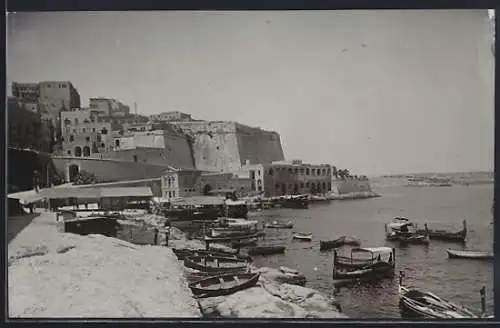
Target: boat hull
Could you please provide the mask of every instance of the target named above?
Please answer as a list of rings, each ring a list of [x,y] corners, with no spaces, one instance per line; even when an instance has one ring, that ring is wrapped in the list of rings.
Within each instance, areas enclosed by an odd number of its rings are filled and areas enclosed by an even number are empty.
[[[320,241],[320,251],[328,250],[344,246],[344,245],[359,246],[360,246],[360,242],[359,242],[355,240],[348,240],[344,237],[345,238],[339,238],[335,240],[331,241]]]
[[[211,297],[229,295],[242,290],[252,287],[256,285],[260,277],[260,273],[242,273],[238,274],[234,274],[220,275],[215,277],[211,277],[199,280],[189,284],[190,289],[192,290],[193,294],[199,297]],[[234,280],[235,276],[243,282],[237,284],[226,288],[220,283],[219,278],[220,278],[226,281],[230,280]],[[208,287],[219,284],[220,288],[213,289]]]
[[[484,260],[492,260],[494,255],[487,252],[485,252],[459,251],[451,250],[447,250],[448,257],[451,258],[469,259]]]
[[[219,260],[223,263],[227,263],[229,262],[233,265],[225,267],[221,267],[216,265],[207,264],[205,265],[203,261],[203,257],[197,257],[186,257],[184,260],[184,266],[188,268],[204,272],[218,273],[221,272],[228,272],[242,270],[247,268],[247,262],[236,260],[218,257],[208,257],[210,256],[204,257],[209,261],[215,258]]]
[[[235,260],[246,261],[251,262],[252,258],[249,256],[245,256],[234,254],[218,251],[199,249],[201,250],[179,249],[175,249],[174,247],[173,252],[177,256],[178,260],[183,260],[187,257],[198,256],[203,256],[218,257],[226,259]]]
[[[261,246],[259,247],[253,247],[248,250],[248,254],[251,255],[265,255],[280,254],[285,253],[286,246]]]
[[[394,275],[394,267],[391,263],[380,262],[361,268],[355,268],[351,269],[335,267],[333,271],[333,280],[342,279],[351,279],[382,276],[390,275]]]

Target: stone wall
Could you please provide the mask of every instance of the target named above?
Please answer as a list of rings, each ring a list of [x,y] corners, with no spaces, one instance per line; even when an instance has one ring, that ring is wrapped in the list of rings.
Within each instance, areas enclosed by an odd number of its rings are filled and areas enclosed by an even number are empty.
[[[284,159],[280,138],[278,133],[250,127],[233,122],[216,122],[193,121],[189,122],[170,122],[183,130],[183,131],[191,136],[193,140],[192,144],[195,163],[197,169],[211,171],[238,172],[243,164],[248,160],[252,163],[268,163]]]
[[[88,185],[84,185],[78,186],[79,188],[96,187],[100,187],[104,188],[109,187],[150,187],[152,191],[154,197],[162,197],[161,182],[161,178],[155,178],[151,179],[136,180],[128,181],[124,181],[109,183],[104,183]]]
[[[52,161],[57,169],[65,174],[67,181],[69,181],[69,167],[72,165],[77,165],[80,171],[83,170],[95,174],[101,181],[110,182],[122,180],[132,180],[154,178],[159,178],[168,167],[168,165],[159,165],[143,163],[138,163],[126,161],[103,159],[88,158],[66,157],[57,157],[53,156]]]
[[[273,131],[268,131],[243,125],[236,123],[235,126],[239,155],[241,164],[245,164],[247,160],[251,163],[258,163],[267,164],[276,161],[284,161],[284,155],[279,134]]]
[[[371,191],[371,185],[369,180],[338,180],[333,183],[334,188],[332,189],[340,194],[345,194],[359,192],[366,192]],[[335,186],[336,188],[338,190],[335,190]]]

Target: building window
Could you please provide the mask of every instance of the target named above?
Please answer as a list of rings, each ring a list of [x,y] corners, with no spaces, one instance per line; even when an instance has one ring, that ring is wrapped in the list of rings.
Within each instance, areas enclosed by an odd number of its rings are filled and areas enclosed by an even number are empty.
[[[86,142],[90,142],[90,137],[87,136],[85,139]]]
[[[104,148],[105,148],[105,144],[103,143],[101,143],[101,147]]]
[[[323,190],[326,189],[326,183],[324,182],[323,181],[322,186]]]
[[[94,128],[92,128],[92,132],[95,133],[96,131],[96,129]]]
[[[71,155],[71,150],[68,150],[67,153],[69,155]]]
[[[327,175],[330,175],[331,174],[331,170],[329,168],[327,171]]]
[[[73,129],[73,133],[76,133],[77,132],[76,129]]]
[[[86,146],[83,149],[83,156],[86,157],[90,156],[90,147]]]
[[[269,175],[272,176],[273,176],[273,172],[274,173],[272,168],[270,168],[269,171]]]
[[[255,179],[255,172],[256,171],[252,170],[250,172],[250,179]]]
[[[115,140],[115,145],[116,147],[120,147],[120,140],[118,139]]]
[[[70,142],[74,142],[74,136],[72,135],[70,135],[70,139],[69,137]]]
[[[298,168],[295,168],[294,171],[295,174],[298,174]]]
[[[302,168],[300,168],[300,175],[303,175],[304,173],[304,169]]]
[[[101,134],[106,135],[108,131],[106,130],[108,129],[104,128],[101,130]]]
[[[306,168],[306,175],[309,175],[310,173],[309,168]]]
[[[170,198],[172,197],[172,193],[170,191],[168,194],[169,199]]]
[[[75,150],[74,152],[76,157],[81,157],[82,155],[82,151],[81,147],[77,146],[76,145]]]
[[[288,171],[291,175],[292,171],[292,168],[288,168]]]
[[[172,196],[175,197],[175,191],[172,191]]]
[[[321,174],[321,169],[317,169],[317,175],[320,176]]]
[[[276,183],[275,187],[276,189],[280,189],[280,186],[282,186],[278,183]]]
[[[85,133],[86,131],[86,129],[84,128],[82,128],[82,133]]]
[[[67,87],[66,84],[62,84],[62,88],[66,88]]]
[[[300,188],[304,188],[304,184],[302,181],[300,184]]]
[[[133,157],[133,161],[136,162],[138,161],[138,159],[137,155],[134,155]]]
[[[79,122],[78,118],[75,118],[74,121],[75,123],[73,124],[78,125],[79,123]]]
[[[262,187],[260,186],[258,186],[258,191],[261,192],[262,191]]]
[[[308,181],[306,184],[306,188],[309,188],[310,187],[310,183]]]
[[[71,129],[70,128],[66,128],[66,133],[70,133],[71,131]]]

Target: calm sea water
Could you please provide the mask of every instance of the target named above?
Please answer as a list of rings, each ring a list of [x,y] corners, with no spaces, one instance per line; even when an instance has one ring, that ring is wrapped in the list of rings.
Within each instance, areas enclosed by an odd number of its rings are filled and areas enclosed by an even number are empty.
[[[294,222],[294,229],[270,231],[261,243],[284,244],[288,246],[285,254],[254,258],[256,265],[276,267],[283,265],[296,269],[305,274],[307,278],[307,286],[335,296],[342,306],[344,313],[353,318],[401,318],[398,306],[397,277],[370,284],[350,286],[335,291],[332,278],[333,261],[331,252],[319,252],[319,241],[334,239],[342,235],[349,235],[359,238],[365,247],[387,246],[396,247],[396,273],[403,269],[406,275],[405,282],[410,285],[433,292],[442,297],[469,307],[474,310],[480,311],[480,288],[486,285],[488,314],[493,312],[493,263],[489,262],[447,259],[446,248],[493,251],[493,230],[491,209],[493,200],[493,185],[458,186],[439,188],[417,188],[387,185],[374,188],[383,196],[375,199],[343,201],[335,201],[328,204],[313,204],[308,210],[284,209],[274,209],[251,214],[250,219],[265,220],[280,219]],[[404,216],[422,226],[426,222],[434,229],[460,230],[463,218],[468,220],[468,239],[465,247],[459,244],[434,241],[428,246],[420,245],[412,245],[402,248],[384,239],[384,224],[397,216]],[[311,243],[291,240],[292,231],[312,232],[314,237]]]
[[[333,257],[331,251],[319,252],[319,241],[334,239],[343,235],[353,236],[361,240],[363,247],[396,246],[396,271],[405,270],[407,284],[433,292],[442,297],[480,311],[480,288],[486,285],[487,299],[487,310],[490,315],[493,311],[493,263],[489,262],[447,259],[446,248],[464,249],[461,244],[432,241],[429,246],[413,245],[402,248],[385,240],[384,224],[397,216],[404,216],[422,226],[426,222],[434,229],[460,230],[463,218],[468,220],[468,238],[465,249],[492,251],[493,247],[493,230],[491,209],[493,201],[493,185],[457,186],[446,188],[413,188],[386,183],[373,186],[383,197],[371,199],[338,201],[322,204],[312,204],[308,210],[288,209],[274,209],[251,213],[249,219],[264,221],[277,219],[294,222],[294,229],[286,230],[268,229],[265,238],[258,244],[274,244],[287,245],[286,254],[254,257],[254,263],[259,266],[278,267],[282,265],[297,269],[307,277],[307,286],[334,296],[340,303],[344,312],[351,318],[400,318],[397,290],[397,276],[374,283],[345,287],[335,291],[332,278]],[[143,227],[124,227],[116,237],[138,243],[152,243],[152,231]],[[292,241],[292,231],[313,232],[313,242]],[[341,251],[349,252],[347,248]]]

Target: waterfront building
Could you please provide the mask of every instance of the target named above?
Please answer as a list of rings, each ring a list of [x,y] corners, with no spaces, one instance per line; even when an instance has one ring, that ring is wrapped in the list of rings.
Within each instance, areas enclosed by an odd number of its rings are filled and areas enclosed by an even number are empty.
[[[98,113],[98,115],[114,117],[124,117],[130,115],[130,107],[126,105],[115,99],[111,98],[98,97],[96,98],[89,98],[89,107]]]
[[[151,115],[150,118],[151,121],[161,121],[165,122],[176,121],[192,121],[192,115],[177,111],[171,111],[169,112],[165,112],[157,114]]]
[[[332,187],[332,166],[328,164],[313,165],[313,164],[304,163],[300,160],[294,160],[292,161],[275,161],[269,164],[251,164],[249,161],[243,166],[238,175],[241,177],[248,177],[251,181],[252,190],[263,193],[267,197],[286,195],[312,193],[310,194],[325,193],[331,191]]]
[[[110,123],[104,122],[93,115],[93,111],[89,108],[72,108],[74,109],[61,111],[62,137],[62,154],[77,157],[99,157],[103,152],[110,151],[112,147],[112,140],[111,135],[112,127]]]
[[[162,197],[166,199],[170,199],[178,197],[207,196],[214,190],[233,190],[239,197],[251,192],[251,185],[252,181],[248,178],[241,178],[231,173],[206,172],[194,169],[178,169],[172,168],[165,171],[161,179],[162,189]]]

